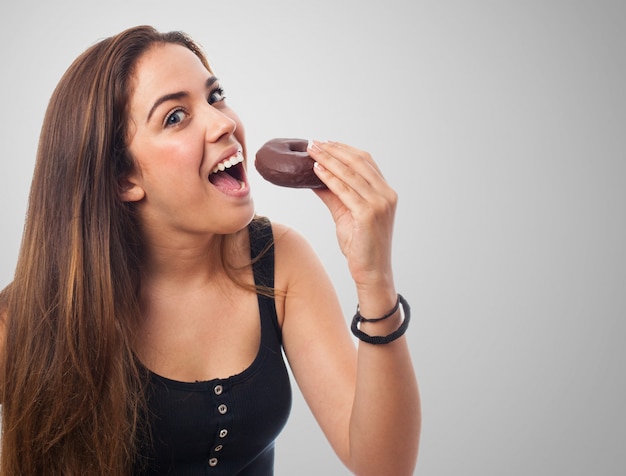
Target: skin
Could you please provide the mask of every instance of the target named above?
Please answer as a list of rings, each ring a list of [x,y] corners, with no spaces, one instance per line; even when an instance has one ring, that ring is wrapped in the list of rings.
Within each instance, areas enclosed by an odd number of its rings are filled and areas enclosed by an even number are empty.
[[[207,179],[217,161],[239,149],[245,154],[244,129],[238,117],[217,92],[218,84],[206,85],[211,76],[193,53],[179,45],[154,46],[139,59],[134,78],[130,106],[129,148],[139,170],[123,184],[123,200],[135,202],[145,242],[141,295],[143,321],[135,347],[142,361],[151,371],[175,380],[190,381],[224,378],[242,371],[256,358],[260,339],[260,323],[256,295],[233,284],[226,275],[219,257],[220,235],[245,229],[255,213],[247,179],[239,191],[225,194]],[[360,344],[355,348],[332,283],[307,240],[288,227],[274,223],[276,304],[286,355],[299,387],[332,447],[350,470],[359,475],[412,475],[418,450],[421,417],[418,389],[405,336],[387,345]],[[382,316],[392,308],[397,297],[391,265],[392,230],[397,198],[369,154],[339,142],[315,142],[308,151],[317,163],[315,171],[329,189],[315,191],[334,217],[337,238],[355,283],[361,312],[366,317]],[[247,233],[239,233],[234,249],[235,263],[243,266],[242,278],[252,285]],[[369,335],[387,335],[398,327],[402,319],[400,312],[382,322],[361,325]],[[158,100],[173,93],[183,93],[162,102]]]

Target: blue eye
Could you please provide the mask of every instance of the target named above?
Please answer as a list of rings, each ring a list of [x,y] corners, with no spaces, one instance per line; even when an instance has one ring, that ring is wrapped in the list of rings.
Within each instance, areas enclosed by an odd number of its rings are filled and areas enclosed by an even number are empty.
[[[209,104],[215,104],[215,103],[223,101],[226,97],[224,93],[224,90],[220,87],[219,87],[215,89],[209,94],[208,101]]]
[[[166,117],[165,122],[165,126],[171,126],[176,125],[180,123],[185,119],[186,113],[184,110],[180,109],[176,109]]]

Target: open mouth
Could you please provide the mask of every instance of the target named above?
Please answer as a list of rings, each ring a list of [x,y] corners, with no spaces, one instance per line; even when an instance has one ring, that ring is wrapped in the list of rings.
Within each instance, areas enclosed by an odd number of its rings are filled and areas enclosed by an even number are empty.
[[[243,166],[243,156],[241,151],[238,151],[235,155],[219,163],[210,173],[208,179],[211,183],[219,189],[225,192],[240,190],[245,187],[245,172]]]

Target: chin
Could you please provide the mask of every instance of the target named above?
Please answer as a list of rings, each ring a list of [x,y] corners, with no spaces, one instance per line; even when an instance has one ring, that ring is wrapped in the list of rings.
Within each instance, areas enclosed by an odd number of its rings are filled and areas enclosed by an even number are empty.
[[[220,223],[218,234],[231,234],[236,233],[244,229],[249,225],[256,215],[252,200],[250,200],[250,206],[244,210],[242,209],[235,212],[230,212],[227,219]]]

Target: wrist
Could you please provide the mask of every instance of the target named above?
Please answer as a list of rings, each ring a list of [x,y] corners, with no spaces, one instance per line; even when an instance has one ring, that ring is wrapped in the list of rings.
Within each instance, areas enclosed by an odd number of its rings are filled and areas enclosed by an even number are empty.
[[[359,325],[359,329],[369,336],[387,336],[397,329],[402,323],[401,313],[398,310],[394,315],[383,321],[373,322],[361,322]]]
[[[364,318],[377,318],[389,312],[397,304],[398,294],[392,282],[388,283],[382,283],[378,285],[364,286],[357,286],[357,295],[359,311]]]
[[[359,339],[369,344],[388,344],[403,336],[407,329],[410,319],[410,307],[407,301],[398,293],[393,307],[386,313],[379,317],[371,318],[367,318],[362,315],[359,305],[352,321],[351,328],[352,333]],[[404,312],[400,312],[400,306]]]

